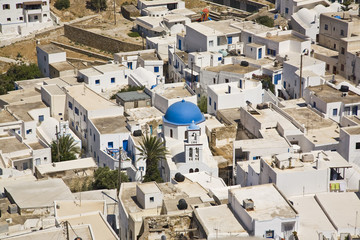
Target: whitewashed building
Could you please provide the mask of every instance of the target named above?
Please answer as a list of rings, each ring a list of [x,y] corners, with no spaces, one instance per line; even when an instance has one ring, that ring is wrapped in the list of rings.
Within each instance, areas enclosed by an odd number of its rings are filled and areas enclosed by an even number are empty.
[[[47,44],[49,45],[40,45],[36,46],[37,60],[38,66],[43,76],[49,77],[50,75],[50,70],[49,65],[55,63],[62,62],[66,61],[66,52],[58,47],[52,44]]]

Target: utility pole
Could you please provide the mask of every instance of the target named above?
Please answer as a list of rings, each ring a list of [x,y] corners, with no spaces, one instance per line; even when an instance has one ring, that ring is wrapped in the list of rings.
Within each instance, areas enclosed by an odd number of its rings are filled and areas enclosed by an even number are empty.
[[[122,149],[123,148],[119,147],[119,158],[118,175],[118,186],[119,186],[117,194],[118,198],[118,202],[120,203],[121,199],[120,193],[121,181],[121,153]],[[119,231],[118,236],[120,240],[121,238],[121,213],[119,213]]]
[[[194,90],[194,86],[193,88],[194,83],[194,79],[193,70],[194,66],[194,62],[192,59],[191,64],[191,86],[192,90]]]
[[[67,240],[70,240],[69,233],[69,227],[68,226],[69,222],[67,221],[65,221],[64,224],[65,225],[66,237]]]
[[[302,82],[302,74],[303,60],[303,54],[301,54],[300,65],[300,76],[299,91],[299,98],[301,98]]]
[[[55,133],[57,140],[57,159],[59,163],[60,161],[60,155],[59,151],[60,153],[59,144],[59,136],[58,127],[56,124],[56,133]]]
[[[114,25],[116,25],[116,1],[114,0]]]

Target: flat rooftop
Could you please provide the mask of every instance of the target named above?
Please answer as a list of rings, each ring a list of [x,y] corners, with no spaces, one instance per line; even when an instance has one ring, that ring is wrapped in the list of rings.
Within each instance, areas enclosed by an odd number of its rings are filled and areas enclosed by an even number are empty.
[[[225,187],[227,186],[223,180],[224,179],[215,176],[211,176],[209,173],[205,172],[195,172],[193,173],[185,174],[184,176],[189,180],[193,182],[196,182],[201,185],[204,189],[208,190],[214,188],[220,188]]]
[[[222,65],[214,67],[206,67],[205,70],[215,72],[230,72],[234,73],[243,74],[247,73],[252,72],[258,69],[258,68],[253,67],[249,66],[242,66],[239,64],[228,64],[226,65]]]
[[[317,97],[318,97],[322,100],[327,103],[338,102],[342,102],[345,104],[360,103],[360,96],[357,94],[349,90],[345,97],[344,95],[343,97],[343,92],[340,91],[325,84],[326,85],[313,86],[309,87],[309,90],[313,91]]]
[[[60,201],[56,201],[56,217],[62,218],[63,217],[68,217],[68,216],[81,214],[93,212],[100,212],[104,214],[105,206],[105,201],[101,200],[80,200],[70,200],[72,201],[66,200],[62,200]]]
[[[142,122],[143,121],[147,121],[150,119],[161,119],[163,115],[157,108],[153,107],[144,107],[142,108],[137,108],[127,109],[126,112],[129,116],[128,119],[131,120]]]
[[[250,32],[254,34],[258,34],[261,33],[268,32],[275,29],[276,28],[270,28],[264,25],[256,23],[257,22],[249,21],[243,21],[241,22],[236,22],[232,23],[232,27],[233,26],[242,30],[243,31]]]
[[[217,235],[217,233],[223,234],[236,235],[240,233],[247,235],[246,231],[241,225],[234,215],[228,207],[227,205],[223,204],[224,205],[205,207],[195,209],[195,215],[198,220],[203,228],[207,236],[212,235]]]
[[[219,32],[223,34],[236,34],[241,32],[241,30],[231,25],[236,21],[230,20],[223,20],[221,21],[210,21],[200,22],[199,24],[203,26],[203,27],[205,31],[206,27]]]
[[[37,165],[36,168],[39,172],[41,175],[56,172],[66,171],[70,170],[74,170],[90,168],[97,168],[97,166],[93,158],[91,156],[90,158],[86,158],[78,159],[70,161],[66,161],[53,163]]]
[[[350,135],[359,135],[360,133],[360,126],[358,125],[359,126],[344,127],[341,129],[343,130],[349,134]]]
[[[15,105],[9,105],[7,108],[7,109],[21,120],[25,121],[33,121],[34,119],[30,116],[28,112],[32,110],[38,109],[49,108],[41,101],[37,101],[39,102],[34,102],[21,104]]]
[[[68,94],[72,97],[87,110],[93,110],[104,109],[108,107],[119,107],[114,103],[109,101],[90,89],[83,84],[81,85],[67,86],[65,88]]]
[[[265,38],[276,42],[290,41],[294,41],[303,42],[308,40],[309,39],[304,39],[296,36],[290,33],[290,34],[277,35],[269,37],[267,37]]]
[[[90,191],[80,192],[73,193],[74,197],[78,200],[82,199],[83,200],[103,200],[107,203],[106,204],[116,204],[118,203],[116,189],[109,189],[111,190],[105,189],[102,189],[98,190],[94,190]]]
[[[27,89],[22,89],[8,92],[7,94],[3,95],[0,96],[0,101],[2,101],[6,103],[6,104],[10,104],[16,102],[24,101],[27,98],[31,98],[38,97],[39,100],[41,100],[41,93],[34,88],[25,88]]]
[[[52,54],[57,53],[65,52],[64,50],[60,48],[53,44],[48,44],[46,45],[40,45],[36,46],[38,47],[42,50],[48,53],[48,54]]]
[[[310,109],[306,107],[301,107],[297,108],[289,108],[281,109],[288,114],[301,124],[305,126],[308,130],[313,129],[318,129],[330,127],[336,124],[334,121],[327,119],[322,118],[322,117]]]
[[[337,229],[341,230],[342,229],[347,229],[356,227],[358,229],[360,226],[360,221],[357,222],[355,227],[355,220],[357,217],[357,213],[360,212],[360,201],[356,193],[352,192],[342,192],[340,193],[326,193],[316,194],[315,197],[324,210],[324,211],[328,216],[329,220],[333,222]]]
[[[157,193],[161,192],[160,188],[159,188],[155,182],[148,182],[146,183],[139,183],[137,186],[144,194]]]
[[[243,204],[243,200],[250,199],[254,202],[254,210],[248,210],[247,212],[251,217],[251,218],[259,221],[263,221],[270,220],[276,218],[295,218],[298,214],[294,208],[290,204],[280,193],[277,189],[273,184],[263,184],[265,185],[260,185],[241,188],[232,189],[228,190],[235,196],[236,201],[242,205]]]
[[[47,91],[52,95],[65,95],[65,93],[58,85],[52,84],[54,85],[43,85],[42,88],[43,88]]]
[[[29,149],[25,144],[20,142],[17,138],[13,137],[9,138],[0,138],[0,150],[4,153],[10,153],[23,150]]]
[[[152,53],[140,53],[140,58],[144,60],[145,61],[157,61],[161,60],[158,56],[156,52]]]
[[[41,143],[39,141],[35,141],[37,142],[29,143],[27,144],[34,150],[38,150],[46,148],[46,146],[45,146]]]
[[[33,182],[12,184],[11,186],[4,186],[5,190],[10,194],[15,203],[22,209],[31,208],[37,208],[54,207],[54,200],[75,200],[69,188],[65,184],[62,179],[50,179],[48,180],[41,180]]]
[[[126,119],[124,116],[120,115],[119,116],[103,117],[90,119],[101,134],[105,134],[122,133],[126,133],[130,131],[126,128]]]
[[[295,204],[293,205],[299,213],[299,228],[298,233],[299,239],[318,239],[318,232],[336,232],[336,230],[333,226],[320,207],[313,196],[303,196],[299,197],[295,197],[289,199]]]
[[[94,236],[94,239],[115,240],[119,239],[118,238],[116,234],[108,223],[104,217],[100,212],[95,212],[97,213],[90,213],[84,214],[74,215],[70,217],[59,218],[61,222],[62,221],[66,221],[67,220],[70,224],[72,226],[87,224],[91,225],[92,232]]]
[[[134,101],[145,100],[150,99],[150,96],[144,92],[135,91],[131,91],[129,92],[125,92],[117,93],[116,96],[117,97],[126,102],[130,102]]]
[[[13,122],[17,121],[15,117],[14,117],[7,111],[3,109],[4,110],[0,110],[0,124],[3,123]]]
[[[175,52],[175,53],[179,59],[183,61],[187,66],[188,64],[188,55],[190,54],[184,51],[180,51],[178,50],[176,51]]]
[[[83,69],[79,71],[82,74],[89,77],[92,76],[97,76],[102,75],[106,73],[114,72],[123,70],[126,68],[122,65],[120,64],[104,64],[106,65],[93,66],[89,68]]]
[[[183,98],[190,97],[194,95],[192,92],[190,92],[186,84],[187,83],[174,83],[170,84],[163,84],[159,85],[153,89],[154,92],[164,97],[165,98],[170,99],[179,98]]]
[[[60,72],[65,71],[71,70],[75,70],[74,66],[69,63],[70,62],[64,61],[63,62],[59,62],[48,64],[51,66],[55,69]],[[74,74],[75,76],[75,71]]]

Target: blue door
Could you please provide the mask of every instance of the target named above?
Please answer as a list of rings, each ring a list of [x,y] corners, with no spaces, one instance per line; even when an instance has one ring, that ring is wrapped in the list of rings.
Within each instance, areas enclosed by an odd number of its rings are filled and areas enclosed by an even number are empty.
[[[258,51],[258,59],[261,59],[262,57],[262,48],[259,48]]]
[[[178,42],[178,46],[179,50],[183,50],[181,48],[181,39],[179,39]]]
[[[123,149],[124,151],[128,151],[128,140],[123,140]]]
[[[286,88],[286,82],[284,80],[283,86],[285,90]]]
[[[232,37],[228,37],[228,44],[232,44]]]

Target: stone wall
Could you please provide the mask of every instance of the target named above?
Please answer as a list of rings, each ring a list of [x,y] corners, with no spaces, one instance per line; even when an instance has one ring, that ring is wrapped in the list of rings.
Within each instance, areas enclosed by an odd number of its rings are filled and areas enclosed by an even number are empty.
[[[106,36],[101,35],[76,26],[66,25],[64,27],[64,35],[71,40],[75,42],[79,43],[95,48],[113,53],[131,51],[141,50],[142,46],[137,44],[129,43],[121,41],[117,39]]]

